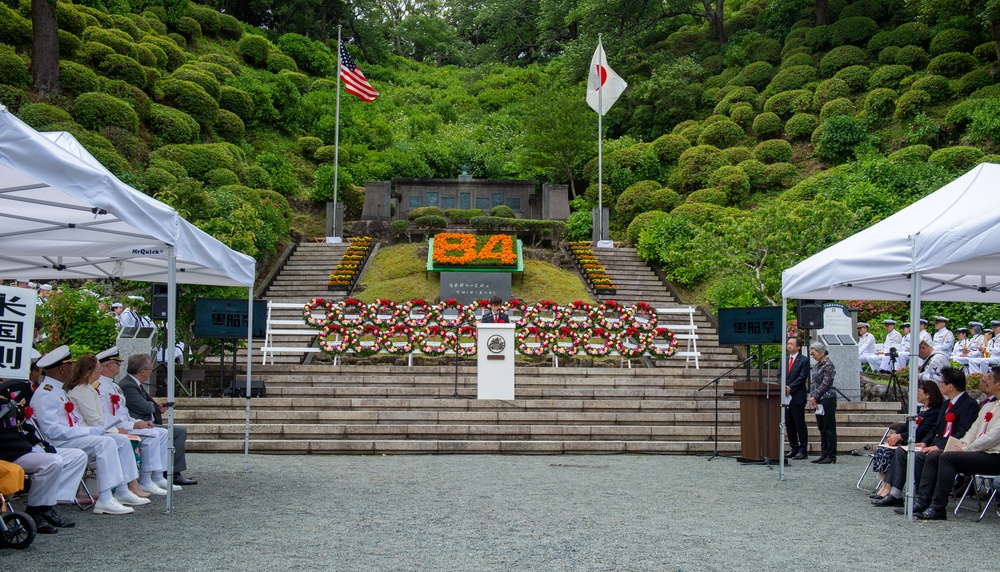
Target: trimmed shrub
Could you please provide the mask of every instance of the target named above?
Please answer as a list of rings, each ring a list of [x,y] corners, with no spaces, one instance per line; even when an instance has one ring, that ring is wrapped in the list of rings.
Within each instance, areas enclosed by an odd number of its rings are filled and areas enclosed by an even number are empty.
[[[17,114],[20,119],[33,128],[39,131],[50,131],[53,124],[67,122],[73,122],[73,119],[69,112],[63,109],[47,103],[29,103],[22,106]]]
[[[9,111],[16,113],[20,110],[22,106],[28,103],[28,96],[24,89],[6,84],[0,84],[0,101],[7,107]]]
[[[297,143],[301,154],[307,158],[313,158],[316,150],[323,146],[323,142],[320,138],[311,136],[298,137]]]
[[[819,124],[819,119],[814,115],[806,113],[797,113],[786,122],[784,130],[786,137],[792,140],[797,140],[808,139],[809,137]]]
[[[994,143],[1000,140],[1000,99],[994,98],[984,102],[970,114],[971,121],[968,127],[967,131],[968,139],[975,143]]]
[[[105,29],[93,26],[85,29],[82,39],[86,42],[96,42],[107,46],[111,48],[118,54],[126,56],[135,59],[137,55],[136,45],[132,37],[128,34],[120,30],[114,29]]]
[[[931,101],[931,96],[925,91],[917,89],[912,89],[898,98],[896,102],[896,108],[894,114],[895,119],[900,120],[904,120],[914,116],[919,112],[923,111],[925,107],[929,105]]]
[[[148,20],[147,20],[137,13],[132,13],[127,15],[127,16],[135,27],[141,32],[137,40],[141,39],[145,33],[151,33],[154,31]]]
[[[217,65],[222,67],[229,71],[232,76],[239,76],[242,70],[240,63],[235,59],[229,56],[222,54],[211,53],[209,54],[205,54],[199,57],[200,61],[208,64]],[[217,74],[217,78],[221,82],[222,80]]]
[[[268,71],[276,74],[284,70],[296,72],[299,70],[294,60],[286,55],[279,52],[273,52],[267,57],[266,67]]]
[[[834,78],[823,81],[817,88],[813,100],[813,109],[819,109],[829,101],[840,98],[845,98],[851,95],[852,91],[845,81]]]
[[[996,42],[992,41],[978,45],[972,52],[974,56],[982,63],[992,63],[998,60],[997,59]]]
[[[109,54],[98,64],[98,68],[104,75],[113,79],[120,79],[143,90],[147,83],[144,69],[139,62],[127,56],[116,54]]]
[[[701,133],[698,139],[698,145],[710,145],[722,149],[738,145],[745,137],[745,133],[741,127],[733,121],[727,119],[722,121],[718,121],[707,126]]]
[[[699,136],[704,127],[699,123],[693,123],[681,131],[680,135],[687,140],[692,144],[696,144]]]
[[[192,44],[196,43],[202,37],[203,33],[201,26],[198,21],[188,16],[181,16],[174,25],[175,30],[188,42]]]
[[[820,120],[823,121],[832,117],[839,116],[853,116],[856,110],[850,99],[844,98],[839,98],[827,102],[822,108],[820,114]]]
[[[853,158],[857,148],[868,139],[868,134],[863,123],[859,120],[848,116],[839,116],[828,119],[824,122],[822,131],[817,139],[815,151],[818,156],[825,161],[836,164],[845,162]]]
[[[200,131],[199,124],[189,115],[178,109],[154,103],[151,107],[148,122],[149,128],[156,138],[157,146],[179,143],[190,143],[196,141]]]
[[[253,66],[261,68],[265,67],[268,61],[268,57],[271,52],[276,49],[274,45],[264,37],[250,34],[242,37],[237,44],[236,50],[243,58],[248,63]]]
[[[710,179],[710,183],[716,188],[724,192],[727,201],[725,204],[736,206],[740,206],[749,198],[751,189],[750,183],[746,174],[740,168],[733,166],[723,166],[713,172]]]
[[[950,108],[944,120],[945,124],[953,126],[960,130],[964,130],[967,125],[971,122],[973,113],[985,104],[985,101],[981,99],[967,99],[957,103]]]
[[[61,60],[59,64],[60,69],[59,76],[61,86],[63,89],[75,94],[79,94],[87,92],[97,91],[100,84],[98,76],[88,67],[71,61]]]
[[[234,113],[240,117],[245,123],[254,117],[254,104],[253,100],[249,94],[241,89],[235,87],[225,86],[220,87],[219,105],[221,109],[225,109]]]
[[[253,164],[246,167],[246,173],[247,185],[253,188],[260,189],[272,189],[272,180],[269,173],[262,167],[258,165]]]
[[[298,193],[299,184],[295,176],[293,168],[287,157],[271,153],[260,153],[257,158],[257,163],[267,171],[271,178],[271,188],[276,191],[285,196],[290,196]],[[344,184],[339,181],[338,184]]]
[[[691,147],[691,143],[685,138],[679,135],[673,134],[667,134],[661,136],[652,142],[651,147],[662,165],[671,165],[676,163],[681,154],[686,150]]]
[[[234,113],[224,109],[220,109],[214,125],[216,131],[221,137],[227,141],[235,143],[241,141],[245,133],[245,126],[242,120]]]
[[[151,105],[151,101],[148,95],[144,91],[121,80],[116,80],[105,78],[100,78],[98,91],[112,95],[124,101],[134,109],[139,117],[140,121],[147,121],[149,114]]]
[[[773,188],[777,187],[784,188],[789,188],[797,182],[798,178],[798,172],[794,165],[786,162],[776,163],[766,166],[766,184],[768,188]]]
[[[782,70],[795,66],[803,66],[818,67],[814,59],[808,52],[804,53],[795,53],[783,59],[779,68]]]
[[[899,87],[902,80],[914,72],[910,67],[902,65],[886,65],[876,69],[871,75],[868,82],[868,86],[869,90],[874,90],[880,88],[884,88],[895,89]]]
[[[978,164],[984,153],[981,149],[975,147],[959,146],[954,146],[936,150],[928,157],[928,162],[952,172],[959,173],[965,172]]]
[[[716,106],[714,110],[714,114],[727,115],[734,104],[744,102],[756,106],[759,101],[759,96],[757,91],[754,87],[748,86],[738,87],[730,86],[725,89],[731,89]]]
[[[4,3],[0,1],[0,37],[4,42],[13,46],[30,46],[32,42],[32,26],[31,21],[10,8]]]
[[[243,27],[241,22],[236,18],[227,14],[220,14],[220,27],[219,31],[220,35],[226,38],[238,40],[243,36]]]
[[[335,74],[336,60],[330,49],[323,43],[295,33],[285,33],[277,39],[277,47],[286,55],[292,58],[300,69],[311,75],[318,76],[326,76]]]
[[[407,215],[407,220],[414,221],[418,218],[425,216],[439,216],[445,219],[445,212],[440,208],[436,206],[428,206],[424,207],[413,208]]]
[[[236,173],[226,168],[218,168],[210,171],[205,175],[205,182],[208,187],[212,188],[216,188],[228,185],[237,185],[242,183]]]
[[[967,52],[969,47],[973,45],[975,41],[974,35],[964,30],[949,28],[941,31],[936,34],[930,42],[930,56],[938,56],[946,53],[955,52]]]
[[[452,223],[459,224],[467,224],[469,220],[475,217],[482,217],[487,216],[483,210],[479,209],[449,209],[445,211],[444,210],[446,218]]]
[[[173,41],[167,37],[162,37],[147,35],[142,42],[155,45],[165,52],[167,58],[167,62],[165,68],[167,71],[171,71],[187,63],[187,58],[184,51]]]
[[[850,45],[844,45],[835,48],[828,52],[821,60],[819,68],[821,74],[826,77],[830,77],[838,71],[847,67],[855,65],[861,65],[865,64],[867,60],[867,56],[864,50],[856,46]]]
[[[862,16],[842,17],[832,24],[826,27],[825,38],[830,46],[835,47],[847,44],[864,45],[879,31],[879,26],[873,19]],[[809,34],[807,33],[807,41],[809,41]]]
[[[730,165],[736,165],[745,160],[750,159],[751,155],[751,152],[749,148],[742,146],[732,147],[722,150],[723,156]]]
[[[447,227],[447,219],[443,216],[426,215],[413,219],[413,224],[418,227],[428,232],[430,231],[443,229]]]
[[[626,231],[626,237],[630,245],[637,246],[641,235],[655,220],[661,217],[669,217],[668,212],[660,210],[652,210],[639,213],[632,220],[629,224]]]
[[[212,8],[191,3],[188,7],[186,15],[195,20],[199,24],[201,32],[206,35],[214,36],[218,34],[221,26],[220,21],[220,14]]]
[[[24,88],[30,87],[32,81],[28,66],[22,58],[16,54],[12,48],[0,44],[0,77],[4,83],[17,87]]]
[[[213,124],[217,117],[219,108],[218,102],[213,98],[198,84],[188,81],[177,79],[167,79],[160,84],[164,99],[191,116],[203,126],[207,126]]]
[[[113,96],[103,93],[90,92],[81,94],[77,97],[72,113],[74,119],[87,129],[98,131],[105,126],[114,126],[125,130],[132,134],[138,134],[139,118],[135,110],[125,102]]]
[[[915,70],[923,70],[931,60],[923,48],[916,46],[910,45],[901,48],[895,53],[894,63],[910,67]]]
[[[817,71],[815,67],[807,66],[793,66],[778,72],[768,85],[763,93],[763,97],[768,98],[779,93],[799,89],[811,82],[816,80],[817,76]]]
[[[981,157],[978,164],[989,163],[1000,164],[1000,154],[986,154]]]
[[[214,169],[225,168],[234,171],[238,175],[243,172],[243,166],[244,156],[237,146],[227,143],[213,143],[211,144],[176,144],[164,146],[154,151],[150,156],[150,165],[156,160],[173,161],[183,166],[189,176],[204,181],[208,173]]]
[[[760,138],[778,134],[783,127],[783,123],[780,117],[774,113],[769,111],[760,114],[753,120],[753,132]]]
[[[151,30],[162,36],[167,35],[167,28],[164,22],[153,13],[148,10],[139,15],[146,21]]]
[[[983,87],[977,90],[970,95],[970,99],[988,99],[1000,97],[1000,84]]]
[[[926,70],[930,73],[938,74],[950,78],[957,78],[969,72],[976,67],[976,58],[970,54],[962,52],[950,52],[934,57],[928,65]]]
[[[765,102],[764,109],[766,111],[775,113],[780,117],[789,117],[797,113],[812,111],[813,93],[807,90],[792,90],[774,95]]]
[[[898,55],[901,48],[895,46],[891,46],[882,50],[877,57],[877,62],[882,65],[888,65],[895,64]]]
[[[992,74],[988,70],[980,68],[972,71],[962,76],[955,84],[957,92],[962,95],[968,95],[979,89],[992,84],[994,79]]]
[[[187,64],[177,69],[170,74],[169,78],[191,82],[199,85],[214,99],[218,101],[220,94],[220,84],[214,75],[209,72],[199,69],[192,64]]]
[[[945,77],[938,75],[927,75],[916,80],[911,86],[911,90],[921,90],[927,93],[930,97],[930,104],[936,104],[951,99],[953,95],[950,82]],[[898,102],[897,108],[901,107]]]
[[[311,85],[309,91],[333,91],[337,89],[337,83],[331,80],[324,78],[314,79]]]
[[[869,92],[865,99],[864,106],[864,115],[871,120],[878,121],[892,116],[895,108],[895,102],[898,97],[897,91],[887,88],[878,88]]]
[[[719,113],[714,114],[709,116],[702,121],[702,126],[706,127],[720,121],[729,121],[728,115]]]
[[[221,65],[204,61],[198,61],[188,65],[190,65],[199,70],[212,75],[220,85],[235,76],[229,69]]]
[[[910,45],[916,45],[924,47],[928,46],[932,37],[932,32],[928,26],[919,22],[907,22],[890,31],[879,32],[873,36],[867,45],[867,49],[871,52],[880,51],[889,46],[896,46],[900,47]]]
[[[676,192],[662,187],[659,182],[646,180],[638,182],[626,188],[617,199],[613,219],[617,228],[627,227],[636,216],[643,212],[653,210],[668,211],[680,204],[680,199]]]
[[[57,25],[59,29],[64,30],[74,35],[81,35],[88,25],[83,14],[76,10],[72,5],[65,3],[57,3],[55,6],[55,13]]]
[[[685,150],[678,159],[678,166],[673,175],[675,183],[672,187],[687,190],[693,190],[703,187],[707,183],[712,172],[728,163],[718,148],[707,145],[700,145]]]
[[[63,30],[58,30],[59,54],[61,58],[73,58],[82,47],[83,43],[77,36]]]
[[[724,189],[712,187],[697,190],[689,194],[685,200],[685,204],[706,203],[719,206],[725,206],[730,202]]]
[[[729,81],[729,85],[740,86],[751,86],[758,90],[764,89],[769,83],[774,72],[774,67],[769,63],[765,61],[757,61],[745,67],[742,71]]]
[[[737,166],[746,174],[752,190],[762,190],[766,188],[767,180],[767,166],[759,160],[753,159],[749,159],[739,163]]]
[[[143,70],[146,78],[146,82],[148,86],[155,86],[162,80],[163,76],[160,70],[150,67],[145,67],[144,65]]]
[[[309,77],[305,74],[288,70],[282,70],[278,73],[282,77],[287,78],[292,81],[298,91],[303,94],[308,92],[312,83]]]
[[[141,174],[139,179],[141,188],[146,194],[153,196],[163,190],[167,187],[176,183],[178,179],[162,168],[152,167],[147,169]]]
[[[178,162],[152,156],[149,162],[149,168],[157,168],[165,170],[178,180],[183,179],[188,177],[187,170]]]
[[[497,205],[492,208],[488,216],[502,218],[515,218],[515,214],[513,210],[509,207],[505,205]]]
[[[159,46],[147,42],[138,43],[137,49],[144,50],[149,53],[153,54],[156,60],[154,64],[150,64],[150,68],[154,66],[159,69],[167,69],[167,67],[169,60],[167,53]]]
[[[914,145],[902,148],[892,153],[888,157],[889,160],[896,163],[919,162],[926,162],[934,150],[928,145],[919,144],[921,145]]]
[[[337,146],[332,145],[318,147],[313,156],[316,161],[322,163],[332,163],[335,159],[335,155],[337,152]]]
[[[762,141],[753,149],[753,158],[765,164],[770,164],[778,162],[787,162],[791,161],[792,155],[792,147],[790,143],[782,139],[772,139],[770,140]]]
[[[140,44],[136,46],[137,60],[141,65],[154,68],[160,66],[160,61],[157,56],[157,53],[153,51],[154,46],[147,44]],[[161,49],[159,53],[163,53]]]

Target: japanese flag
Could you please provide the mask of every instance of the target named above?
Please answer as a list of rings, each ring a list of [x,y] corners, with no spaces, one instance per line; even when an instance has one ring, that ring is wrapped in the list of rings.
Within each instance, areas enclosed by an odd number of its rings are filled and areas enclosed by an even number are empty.
[[[600,41],[591,62],[588,82],[587,103],[599,114],[604,115],[617,100],[626,88],[628,84],[609,67],[603,47]]]

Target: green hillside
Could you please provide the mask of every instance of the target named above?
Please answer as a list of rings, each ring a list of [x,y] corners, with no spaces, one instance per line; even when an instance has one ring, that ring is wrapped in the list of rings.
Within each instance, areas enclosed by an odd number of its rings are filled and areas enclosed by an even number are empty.
[[[41,93],[32,79],[32,0],[1,0],[0,13],[0,102],[38,130],[68,130],[121,179],[180,210],[188,219],[235,248],[263,259],[296,230],[312,235],[323,223],[305,206],[332,197],[337,23],[342,24],[347,47],[381,97],[369,104],[341,92],[340,185],[350,219],[360,215],[364,181],[403,177],[454,177],[465,167],[477,178],[530,178],[572,185],[574,212],[567,227],[569,238],[589,237],[589,211],[597,200],[597,116],[584,102],[587,66],[601,32],[610,64],[631,85],[604,119],[604,202],[612,208],[612,235],[637,245],[643,257],[662,266],[670,279],[714,305],[750,305],[777,301],[781,270],[920,198],[981,161],[995,161],[1000,123],[1000,87],[996,83],[998,52],[992,30],[1000,30],[1000,2],[957,0],[788,0],[631,2],[583,0],[529,2],[449,0],[414,4],[422,9],[394,13],[386,3],[353,0],[339,5],[320,0],[191,3],[181,0],[90,0],[57,3],[60,93]]]

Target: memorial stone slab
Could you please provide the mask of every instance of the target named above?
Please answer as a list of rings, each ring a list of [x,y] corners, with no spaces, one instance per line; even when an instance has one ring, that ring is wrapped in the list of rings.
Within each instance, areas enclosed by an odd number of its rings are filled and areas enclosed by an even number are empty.
[[[511,298],[511,274],[507,272],[440,272],[440,294],[441,300],[456,299],[460,304],[467,305],[482,299],[488,299],[494,295],[499,295],[505,302]]]

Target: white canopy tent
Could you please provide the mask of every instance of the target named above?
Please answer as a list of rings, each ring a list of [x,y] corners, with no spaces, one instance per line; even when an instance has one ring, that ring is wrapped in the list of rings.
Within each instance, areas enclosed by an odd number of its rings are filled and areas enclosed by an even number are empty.
[[[250,405],[252,299],[255,274],[255,259],[232,250],[180,217],[174,209],[124,184],[108,171],[68,133],[38,133],[0,105],[0,278],[9,279],[25,276],[35,279],[121,279],[168,283],[168,316],[175,316],[177,283],[242,286],[249,288],[249,305],[245,458],[245,469],[248,462]],[[168,429],[172,444],[174,385],[168,381]],[[174,319],[167,319],[167,347],[175,347]],[[174,361],[167,360],[167,380],[174,380]],[[168,490],[167,511],[172,510],[172,491]]]
[[[910,206],[784,271],[782,277],[783,321],[787,322],[787,299],[910,300],[910,323],[919,323],[921,300],[1000,303],[1000,211],[991,208],[1000,189],[1000,165],[984,163]],[[914,434],[914,420],[916,413],[917,368],[910,368],[908,417],[910,435]],[[914,490],[910,485],[906,500],[906,515],[912,519]],[[912,484],[914,471],[911,442],[911,454],[907,469],[907,481]],[[918,336],[912,336],[910,355],[917,355]],[[784,475],[783,457],[780,471]],[[782,359],[787,360],[784,347]]]

